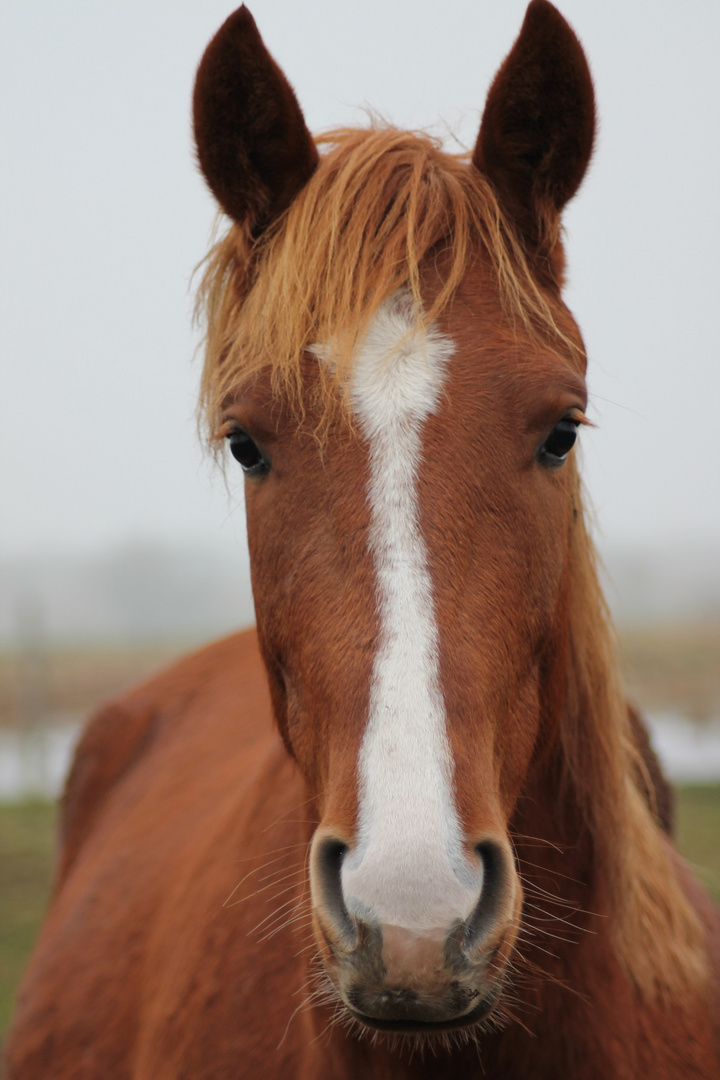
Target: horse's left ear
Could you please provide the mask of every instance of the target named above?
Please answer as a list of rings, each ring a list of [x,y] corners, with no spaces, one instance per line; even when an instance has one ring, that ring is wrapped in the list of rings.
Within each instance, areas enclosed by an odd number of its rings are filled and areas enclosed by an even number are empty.
[[[473,163],[492,183],[502,205],[519,230],[529,255],[550,256],[558,238],[560,212],[580,186],[592,152],[595,127],[594,93],[587,61],[580,43],[565,20],[548,0],[531,0],[520,34],[497,74],[489,92],[479,135],[473,154]]]
[[[197,73],[193,101],[194,130],[200,166],[210,188],[225,212],[256,235],[286,209],[317,167],[318,154],[291,86],[265,47],[251,14],[243,4],[223,25],[207,47]]]

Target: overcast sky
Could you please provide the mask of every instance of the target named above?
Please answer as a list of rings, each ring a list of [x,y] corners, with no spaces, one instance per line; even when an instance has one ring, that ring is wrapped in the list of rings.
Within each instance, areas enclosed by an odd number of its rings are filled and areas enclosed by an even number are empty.
[[[190,274],[207,249],[215,208],[195,167],[190,140],[189,105],[194,72],[205,45],[232,8],[223,0],[63,0],[5,0],[0,9],[1,173],[0,345],[0,543],[4,554],[95,551],[135,541],[208,541],[237,546],[243,533],[242,513],[202,455],[194,423],[198,364],[193,362]],[[566,217],[570,286],[566,296],[585,334],[590,356],[591,411],[599,429],[583,432],[586,479],[606,544],[656,545],[662,541],[720,543],[720,363],[718,353],[720,202],[720,3],[704,0],[568,0],[560,5],[586,47],[596,84],[601,127],[591,172]],[[362,122],[366,105],[400,126],[431,127],[472,145],[488,84],[519,29],[525,6],[522,0],[303,0],[256,0],[250,5],[266,42],[294,85],[311,130]]]

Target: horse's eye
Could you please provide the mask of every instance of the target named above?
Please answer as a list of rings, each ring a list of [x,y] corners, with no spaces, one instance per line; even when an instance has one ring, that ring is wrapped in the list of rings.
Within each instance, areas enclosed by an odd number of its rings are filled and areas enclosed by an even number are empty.
[[[579,421],[569,417],[565,417],[557,423],[539,450],[538,455],[539,462],[548,467],[557,467],[561,465],[576,442]]]
[[[236,461],[241,465],[245,474],[251,476],[261,476],[269,470],[270,462],[262,453],[250,437],[243,430],[235,429],[227,435],[231,452]]]

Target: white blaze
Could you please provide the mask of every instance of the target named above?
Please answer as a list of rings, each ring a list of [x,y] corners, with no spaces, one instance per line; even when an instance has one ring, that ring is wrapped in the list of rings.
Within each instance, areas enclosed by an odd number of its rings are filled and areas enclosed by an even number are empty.
[[[482,881],[480,863],[471,864],[463,850],[462,835],[452,792],[453,767],[439,676],[439,648],[431,577],[419,520],[417,476],[422,456],[422,428],[438,404],[453,343],[434,329],[420,331],[408,300],[397,295],[381,307],[353,363],[352,407],[370,449],[369,501],[371,510],[370,547],[376,571],[380,640],[373,667],[368,720],[359,755],[359,826],[355,846],[342,865],[342,888],[349,911],[360,917],[365,911],[381,922],[418,930],[442,929],[470,914],[478,900]]]

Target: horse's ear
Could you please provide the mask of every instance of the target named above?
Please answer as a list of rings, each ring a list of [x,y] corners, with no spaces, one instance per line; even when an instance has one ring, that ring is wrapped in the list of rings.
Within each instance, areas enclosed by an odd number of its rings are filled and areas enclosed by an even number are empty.
[[[193,102],[194,130],[200,166],[210,188],[224,211],[238,223],[245,224],[252,233],[257,234],[287,208],[314,172],[318,162],[318,154],[291,86],[265,47],[250,12],[243,4],[223,25],[206,49],[197,73]]]
[[[532,0],[515,44],[499,70],[490,89],[472,162],[492,183],[502,205],[519,230],[529,252],[549,256],[557,241],[560,211],[577,190],[586,171],[592,151],[595,127],[594,93],[587,61],[580,43],[565,20],[548,0]]]

